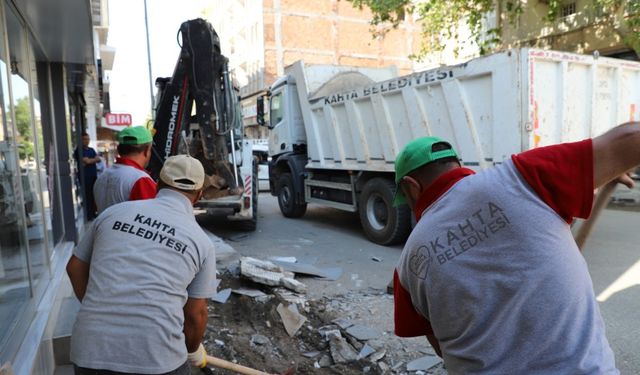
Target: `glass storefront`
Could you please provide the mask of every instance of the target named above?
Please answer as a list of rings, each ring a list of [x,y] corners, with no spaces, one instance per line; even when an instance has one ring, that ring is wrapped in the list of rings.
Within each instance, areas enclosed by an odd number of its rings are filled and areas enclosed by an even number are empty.
[[[59,170],[59,164],[69,160],[58,160],[54,131],[49,123],[42,118],[42,104],[49,104],[50,97],[41,97],[39,77],[50,77],[37,69],[48,69],[47,63],[36,63],[43,60],[43,56],[23,20],[11,5],[0,1],[0,87],[0,363],[6,362],[17,351],[16,342],[20,342],[36,312],[36,307],[49,283],[52,275],[51,264],[55,245],[64,239],[64,229],[59,227],[54,233],[52,214],[62,221]]]
[[[20,132],[15,131],[13,122],[14,112],[9,87],[19,79],[14,79],[14,69],[20,56],[20,50],[14,51],[7,57],[4,40],[19,41],[20,35],[5,38],[3,26],[0,44],[0,77],[1,81],[0,100],[2,118],[0,141],[0,326],[0,349],[8,348],[10,339],[20,322],[19,318],[25,314],[32,294],[29,272],[27,237],[26,229],[27,225],[26,215],[30,208],[27,200],[23,198],[23,173],[20,165],[27,151],[18,147],[24,137]],[[15,33],[15,27],[20,27],[15,14],[9,12],[7,19],[7,30],[10,22]],[[28,88],[25,93],[28,107]],[[20,117],[16,115],[16,121],[23,121]]]

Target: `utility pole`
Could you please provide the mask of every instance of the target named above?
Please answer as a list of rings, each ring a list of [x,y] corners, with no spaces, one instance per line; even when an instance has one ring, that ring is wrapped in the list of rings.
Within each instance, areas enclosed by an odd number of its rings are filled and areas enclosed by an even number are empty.
[[[154,83],[152,79],[152,68],[150,47],[149,28],[148,22],[147,5],[147,0],[144,0],[144,9],[145,27],[147,48],[148,68],[149,87],[151,116],[152,120],[155,120],[154,105],[154,96],[153,91]],[[148,124],[144,124],[145,126]]]

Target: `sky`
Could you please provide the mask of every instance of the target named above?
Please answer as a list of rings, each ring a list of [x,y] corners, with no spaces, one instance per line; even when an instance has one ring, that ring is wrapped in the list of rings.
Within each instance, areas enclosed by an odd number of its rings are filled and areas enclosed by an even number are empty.
[[[112,113],[128,113],[132,115],[134,125],[142,125],[151,112],[151,97],[149,85],[144,12],[144,0],[109,0],[109,31],[107,44],[116,49],[113,70],[109,73],[110,85],[109,90]],[[202,16],[202,10],[206,2],[202,0],[147,0],[149,35],[151,49],[152,85],[157,77],[171,77],[180,52],[176,36],[182,22]],[[155,96],[155,85],[153,85],[153,93]]]

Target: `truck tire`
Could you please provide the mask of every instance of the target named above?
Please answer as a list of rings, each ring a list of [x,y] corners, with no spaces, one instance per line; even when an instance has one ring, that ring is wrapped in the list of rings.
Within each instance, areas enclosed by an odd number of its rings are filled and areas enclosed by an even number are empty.
[[[398,207],[393,207],[393,201],[395,189],[395,185],[392,181],[382,178],[373,178],[366,183],[360,195],[359,204],[359,215],[363,229],[368,239],[380,245],[392,245],[405,241],[411,230],[411,213],[409,208],[405,205]]]
[[[278,204],[283,215],[290,218],[297,218],[303,216],[306,211],[307,205],[306,203],[300,204],[296,202],[295,196],[295,192],[292,175],[289,173],[284,173],[278,178],[277,189]]]
[[[240,224],[242,229],[248,231],[255,231],[257,226],[258,212],[258,163],[255,156],[252,163],[252,184],[251,186],[252,190],[251,194],[252,198],[252,219],[240,222]]]

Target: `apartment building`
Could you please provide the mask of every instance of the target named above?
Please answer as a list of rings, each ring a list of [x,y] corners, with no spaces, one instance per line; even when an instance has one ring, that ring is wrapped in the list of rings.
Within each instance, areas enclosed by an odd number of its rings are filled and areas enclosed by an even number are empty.
[[[414,70],[414,63],[408,56],[419,49],[420,27],[412,20],[407,20],[396,30],[391,30],[382,37],[374,37],[371,32],[371,13],[367,10],[355,9],[347,0],[237,0],[229,1],[215,0],[207,11],[207,17],[220,36],[222,51],[230,59],[230,68],[236,78],[240,91],[247,135],[252,138],[266,138],[266,128],[258,129],[255,117],[255,98],[282,74],[285,67],[298,60],[304,60],[306,64],[328,64],[370,67],[396,66],[401,75]]]

